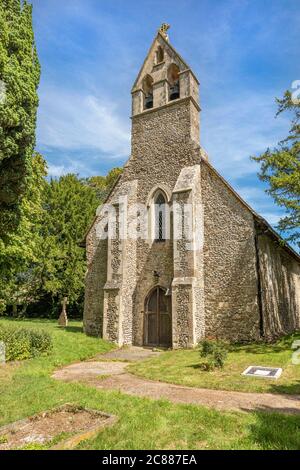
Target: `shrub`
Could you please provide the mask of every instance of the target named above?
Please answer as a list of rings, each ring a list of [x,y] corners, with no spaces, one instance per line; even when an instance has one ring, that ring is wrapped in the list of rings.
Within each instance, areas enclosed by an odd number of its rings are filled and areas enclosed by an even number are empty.
[[[49,351],[52,347],[52,340],[50,334],[44,330],[40,329],[38,330],[28,330],[30,334],[30,344],[33,355],[35,355]]]
[[[200,353],[200,357],[204,359],[201,363],[200,366],[201,369],[208,371],[214,370],[216,368],[223,368],[228,354],[227,348],[225,343],[221,341],[211,340],[203,340],[199,343]]]
[[[0,325],[0,341],[4,342],[5,346],[5,355],[6,361],[19,360],[24,360],[46,352],[51,350],[52,346],[52,340],[50,334],[40,329],[31,329],[23,327],[16,327],[12,325]]]

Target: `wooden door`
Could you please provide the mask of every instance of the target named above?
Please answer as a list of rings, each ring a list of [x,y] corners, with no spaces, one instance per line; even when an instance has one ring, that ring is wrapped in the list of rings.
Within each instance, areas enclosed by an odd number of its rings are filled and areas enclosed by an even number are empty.
[[[151,292],[147,298],[145,304],[145,344],[153,346],[170,346],[172,342],[171,306],[171,301],[170,296],[166,296],[166,292],[160,287],[155,287]]]

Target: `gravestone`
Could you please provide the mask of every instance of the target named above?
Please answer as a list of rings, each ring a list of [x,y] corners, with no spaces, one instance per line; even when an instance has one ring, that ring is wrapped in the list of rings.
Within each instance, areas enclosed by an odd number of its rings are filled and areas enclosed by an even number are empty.
[[[68,321],[66,308],[68,303],[67,297],[64,297],[62,303],[62,310],[58,320],[58,325],[62,327],[67,327],[68,325]]]

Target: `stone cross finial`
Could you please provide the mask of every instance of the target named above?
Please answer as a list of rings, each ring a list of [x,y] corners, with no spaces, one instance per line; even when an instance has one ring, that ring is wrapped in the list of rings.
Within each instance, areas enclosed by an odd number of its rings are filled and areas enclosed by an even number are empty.
[[[166,23],[163,23],[159,29],[159,32],[164,36],[166,40],[170,40],[169,39],[167,32],[170,28],[170,25]]]

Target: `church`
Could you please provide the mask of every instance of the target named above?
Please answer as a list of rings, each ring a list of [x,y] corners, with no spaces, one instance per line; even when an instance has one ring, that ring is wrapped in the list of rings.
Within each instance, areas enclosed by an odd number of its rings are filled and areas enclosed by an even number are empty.
[[[86,334],[102,337],[119,345],[134,345],[156,347],[186,348],[193,347],[203,338],[218,338],[234,342],[271,341],[284,334],[300,329],[300,257],[233,189],[210,163],[208,155],[200,145],[200,114],[199,81],[189,66],[171,44],[167,33],[169,26],[163,23],[155,38],[132,88],[132,116],[131,155],[105,202],[98,210],[94,220],[85,237],[88,266],[85,281],[84,327]]]

